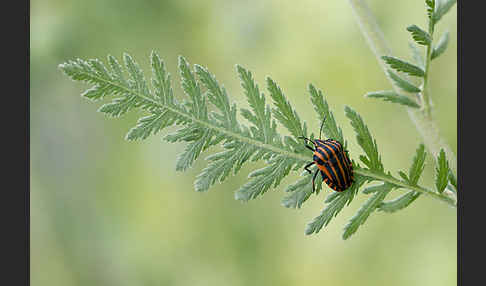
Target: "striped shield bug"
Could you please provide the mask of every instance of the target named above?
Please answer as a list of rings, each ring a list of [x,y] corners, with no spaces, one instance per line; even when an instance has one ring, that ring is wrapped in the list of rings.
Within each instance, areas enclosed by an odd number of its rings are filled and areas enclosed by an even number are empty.
[[[313,151],[313,161],[303,168],[311,174],[312,173],[309,167],[316,163],[317,168],[312,179],[313,191],[315,191],[315,179],[318,173],[320,173],[324,182],[331,188],[337,192],[341,192],[349,188],[354,181],[352,164],[348,156],[348,152],[344,148],[342,144],[336,140],[332,139],[321,140],[322,128],[326,118],[324,118],[322,122],[319,135],[319,139],[312,140],[303,136],[298,137],[305,140],[305,147]],[[309,146],[306,142],[311,142],[314,146]]]

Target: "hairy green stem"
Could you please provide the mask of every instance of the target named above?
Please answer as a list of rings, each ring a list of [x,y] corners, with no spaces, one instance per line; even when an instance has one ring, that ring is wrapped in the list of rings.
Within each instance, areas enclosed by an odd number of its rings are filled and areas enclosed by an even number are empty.
[[[429,29],[428,27],[429,36],[431,37],[431,41],[426,50],[425,72],[423,81],[422,96],[422,101],[424,110],[424,114],[429,117],[431,117],[431,100],[429,94],[429,89],[428,82],[430,71],[431,54],[433,45],[432,44],[433,39],[434,23],[432,19],[429,19],[428,23]]]
[[[368,44],[375,55],[379,63],[396,92],[400,92],[399,88],[389,76],[387,72],[387,68],[386,63],[380,58],[385,55],[393,55],[383,36],[382,32],[369,8],[364,0],[348,0],[351,6],[356,20]],[[434,158],[436,160],[441,148],[445,151],[448,159],[450,168],[457,174],[457,167],[456,156],[440,134],[438,127],[431,115],[426,112],[412,108],[405,107],[411,120],[415,125],[416,128],[423,140],[425,145]],[[429,95],[424,89],[428,99]],[[430,60],[430,55],[427,56]],[[427,105],[429,103],[427,98]]]

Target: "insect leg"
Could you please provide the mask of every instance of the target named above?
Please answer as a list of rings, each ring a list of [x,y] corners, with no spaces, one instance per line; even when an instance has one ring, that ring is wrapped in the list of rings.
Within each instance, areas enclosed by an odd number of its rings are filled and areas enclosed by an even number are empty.
[[[311,170],[308,169],[308,167],[313,166],[311,165],[315,164],[315,162],[312,162],[308,164],[303,168],[310,173],[309,174],[313,173],[311,171]]]

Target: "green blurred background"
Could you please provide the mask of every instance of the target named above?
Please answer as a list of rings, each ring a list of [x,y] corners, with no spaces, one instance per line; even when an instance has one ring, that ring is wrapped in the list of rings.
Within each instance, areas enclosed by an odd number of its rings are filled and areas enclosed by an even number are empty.
[[[203,193],[194,192],[193,181],[205,164],[204,156],[186,173],[175,172],[176,155],[184,149],[183,144],[164,143],[160,134],[142,142],[126,142],[123,137],[141,114],[134,112],[118,120],[111,120],[95,110],[100,106],[78,96],[89,86],[71,81],[58,70],[57,65],[73,58],[105,58],[109,53],[120,59],[123,52],[130,52],[147,72],[151,49],[157,50],[164,59],[180,93],[177,71],[177,55],[184,55],[190,62],[207,66],[226,87],[232,99],[241,107],[247,106],[235,70],[235,63],[251,69],[262,90],[267,74],[276,80],[311,130],[318,131],[319,125],[306,91],[309,82],[323,90],[350,144],[350,154],[356,159],[361,152],[342,108],[350,105],[362,115],[377,140],[386,169],[394,172],[408,168],[420,138],[404,109],[399,106],[363,98],[365,92],[386,89],[390,86],[355,22],[348,1],[303,0],[299,1],[227,1],[85,0],[81,1],[31,0],[30,92],[31,192],[31,285],[382,285],[456,285],[456,210],[423,196],[406,209],[395,214],[374,213],[360,230],[346,242],[341,239],[342,228],[367,196],[361,194],[317,235],[305,236],[304,230],[307,223],[321,212],[326,192],[311,197],[299,211],[280,206],[284,186],[297,178],[297,174],[287,177],[281,186],[248,203],[234,200],[234,191],[245,182],[248,172],[261,164],[248,165],[239,174]],[[451,35],[448,51],[433,63],[431,81],[436,117],[446,140],[456,152],[457,25],[455,5],[437,26],[437,35],[448,29]],[[408,45],[411,38],[405,28],[412,23],[426,28],[425,1],[398,1],[374,0],[368,2],[396,55],[410,60]],[[433,161],[429,157],[422,181],[426,186],[433,186]]]

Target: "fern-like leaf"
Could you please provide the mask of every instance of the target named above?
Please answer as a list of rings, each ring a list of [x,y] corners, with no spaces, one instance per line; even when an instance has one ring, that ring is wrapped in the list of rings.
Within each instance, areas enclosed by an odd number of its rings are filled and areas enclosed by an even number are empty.
[[[407,175],[402,171],[398,171],[398,172],[400,176],[400,178],[401,176],[403,180],[408,183],[409,181],[409,179]]]
[[[276,119],[284,126],[285,126],[295,139],[301,136],[306,136],[305,127],[301,123],[300,119],[295,110],[293,110],[289,102],[288,102],[279,86],[270,78],[268,76],[267,81],[267,86],[276,108],[273,109],[273,113]]]
[[[300,170],[304,165],[312,160],[312,154],[298,137],[307,135],[306,123],[302,121],[278,85],[267,77],[267,89],[273,101],[274,109],[270,108],[249,71],[240,66],[236,67],[244,93],[249,103],[249,109],[241,109],[240,114],[248,121],[248,125],[238,119],[237,105],[231,102],[226,90],[218,82],[215,76],[204,67],[196,65],[192,68],[184,57],[179,57],[179,73],[184,96],[177,99],[174,95],[170,76],[158,54],[152,51],[151,58],[152,77],[149,85],[141,68],[129,54],[123,54],[123,67],[112,55],[107,58],[108,66],[96,59],[87,61],[79,59],[61,64],[60,69],[74,80],[85,82],[93,85],[82,95],[93,101],[103,100],[108,96],[113,96],[110,102],[103,104],[99,111],[111,117],[118,117],[136,109],[145,113],[126,135],[126,140],[143,140],[170,127],[176,130],[164,136],[167,142],[185,143],[185,150],[177,157],[176,170],[183,171],[191,167],[196,159],[209,148],[218,145],[223,149],[206,157],[208,164],[196,178],[194,185],[196,191],[206,191],[217,182],[222,182],[232,174],[236,174],[246,162],[264,161],[265,165],[249,174],[249,180],[235,192],[236,199],[246,201],[259,197],[270,189],[278,186],[291,171],[301,171],[301,177],[284,190],[288,193],[281,202],[285,207],[300,208],[314,192],[316,196],[324,186],[321,177],[317,176],[315,193],[312,187],[312,175]],[[419,193],[427,193],[452,205],[451,199],[412,183],[420,170],[420,160],[407,177],[402,171],[405,181],[400,181],[385,173],[376,142],[359,114],[347,106],[345,111],[357,136],[358,143],[365,152],[359,158],[367,167],[363,168],[353,160],[355,182],[344,192],[333,192],[325,198],[326,208],[306,227],[306,234],[317,233],[335,217],[345,206],[349,205],[364,184],[373,181],[382,182],[384,187],[369,187],[362,193],[373,193],[370,199],[352,219],[346,228],[343,237],[347,238],[362,224],[378,205],[390,210],[389,202],[381,203],[389,190],[396,188],[407,188]],[[310,98],[319,120],[326,119],[323,128],[324,136],[341,141],[346,147],[346,138],[337,123],[322,92],[309,84]],[[290,132],[289,136],[281,135],[276,131],[278,122]],[[393,202],[394,208],[401,207],[405,202]]]
[[[416,151],[416,154],[413,159],[413,162],[409,170],[408,181],[411,185],[417,185],[417,184],[425,166],[426,153],[424,144],[420,144]]]
[[[239,200],[247,201],[253,199],[269,190],[272,186],[276,187],[285,176],[289,174],[290,171],[294,166],[298,162],[294,159],[290,158],[280,155],[281,156],[276,156],[269,161],[269,165],[265,167],[252,172],[249,175],[250,181],[243,185],[235,194],[235,198]]]
[[[238,65],[237,68],[238,73],[241,80],[241,85],[243,88],[249,104],[252,109],[252,111],[243,108],[241,111],[242,116],[244,117],[254,125],[254,128],[252,129],[253,135],[261,141],[267,143],[272,143],[274,138],[276,135],[276,123],[272,121],[270,106],[265,104],[265,96],[260,93],[258,86],[253,80],[251,72]]]
[[[365,223],[365,222],[373,211],[380,205],[387,195],[394,187],[393,185],[386,183],[382,183],[384,184],[379,185],[378,189],[360,208],[357,212],[350,220],[344,229],[343,238],[345,240],[355,233],[361,225]]]
[[[435,0],[426,0],[425,3],[426,1],[427,8],[427,12],[428,18],[432,20],[433,15],[435,8]]]
[[[390,77],[395,83],[395,84],[403,90],[407,92],[413,93],[417,93],[421,91],[418,87],[414,86],[413,84],[406,80],[402,78],[391,70],[387,70],[387,72]]]
[[[437,159],[436,176],[435,185],[436,183],[437,192],[442,193],[446,187],[448,182],[450,169],[449,168],[448,162],[446,158],[445,152],[442,148]]]
[[[338,192],[328,195],[325,202],[327,203],[326,207],[322,210],[320,215],[314,218],[307,226],[305,230],[305,234],[308,235],[319,232],[323,227],[328,225],[330,222],[343,208],[351,203],[357,193],[358,189],[366,182],[367,178],[359,175],[355,177],[355,181],[351,187],[347,190],[343,192]]]
[[[288,208],[301,208],[302,204],[311,196],[313,192],[312,185],[312,176],[307,174],[307,171],[303,175],[304,177],[293,184],[289,185],[284,191],[291,193],[282,199],[282,205]],[[315,191],[317,195],[322,187],[322,177],[317,175],[315,183]]]
[[[273,186],[275,187],[279,184],[283,177],[287,176],[292,169],[297,169],[303,166],[303,162],[284,155],[275,155],[267,162],[268,166],[257,170],[249,174],[250,181],[243,185],[235,194],[236,199],[246,201],[253,199],[264,193]],[[302,124],[296,111],[293,109],[280,88],[272,79],[267,78],[267,87],[276,107],[273,110],[273,114],[278,121],[290,131],[293,137],[286,136],[283,143],[278,139],[277,144],[288,152],[303,151],[302,143],[297,142],[297,137],[302,136],[306,136],[306,130],[305,123]]]
[[[346,206],[350,204],[360,188],[367,182],[372,181],[369,177],[360,175],[355,173],[355,181],[347,191],[333,193],[326,198],[325,203],[327,203],[326,207],[322,210],[320,215],[314,218],[307,226],[305,232],[308,235],[319,232],[323,227],[328,225],[331,220]],[[362,156],[362,161],[371,169],[379,173],[383,173],[383,166],[378,151],[376,143],[372,137],[367,127],[364,123],[359,114],[349,107],[345,106],[346,115],[351,119],[351,124],[357,134],[358,143],[362,148],[367,156]],[[311,94],[313,97],[314,106],[318,113],[323,112],[332,119],[330,124],[330,128],[327,132],[341,134],[341,129],[336,125],[331,113],[329,113],[327,103],[322,103],[320,99],[322,95],[314,89],[310,88]],[[359,165],[353,162],[354,170],[360,168]]]
[[[408,31],[412,34],[412,38],[414,39],[416,43],[422,45],[427,46],[431,44],[431,36],[425,31],[416,25],[412,25],[408,27],[407,26],[407,31]]]
[[[416,155],[414,156],[412,164],[409,170],[408,176],[400,171],[402,178],[410,184],[416,186],[422,173],[424,169],[426,156],[425,146],[422,144],[420,144],[416,151]],[[408,206],[419,197],[422,193],[411,191],[393,200],[382,202],[379,206],[379,210],[390,213],[395,212],[404,208]]]
[[[414,101],[408,97],[403,95],[397,94],[396,92],[389,90],[391,91],[383,91],[369,92],[365,94],[365,97],[372,98],[377,98],[382,99],[389,102],[396,103],[404,105],[415,108],[419,108],[420,106]]]
[[[456,2],[456,0],[435,0],[435,4],[432,20],[433,18],[433,22],[436,23],[449,11]]]
[[[327,102],[324,98],[323,94],[321,90],[317,90],[311,83],[308,88],[311,96],[311,100],[313,104],[315,110],[318,115],[319,122],[325,119],[322,131],[328,138],[332,138],[339,141],[346,147],[346,142],[343,136],[342,129],[338,127],[333,114],[330,110]]]
[[[456,177],[452,171],[449,171],[449,179],[450,183],[454,186],[455,189],[457,189],[457,181]]]
[[[446,49],[448,45],[449,39],[449,32],[445,32],[441,37],[438,42],[434,47],[431,54],[431,60],[435,59],[436,58],[442,54]]]
[[[383,178],[393,178],[390,174],[386,174],[383,167],[376,142],[373,138],[362,118],[354,110],[349,107],[345,107],[346,116],[351,120],[351,124],[357,134],[357,139],[358,143],[365,152],[366,156],[360,156],[361,160],[368,166],[370,172],[378,174]],[[368,187],[362,192],[366,194],[372,194],[370,198],[362,205],[358,211],[350,220],[344,229],[343,235],[343,239],[347,239],[356,232],[361,225],[365,222],[374,210],[381,206],[388,193],[399,186],[389,181],[382,181],[383,183]],[[363,177],[364,181],[373,181],[373,178]]]
[[[410,205],[413,201],[414,202],[420,195],[421,194],[413,191],[410,191],[403,195],[402,195],[395,199],[389,201],[383,202],[380,203],[378,207],[378,211],[384,211],[382,212],[392,213],[403,209]]]
[[[412,76],[423,77],[424,77],[425,73],[425,71],[421,68],[415,65],[411,64],[407,62],[394,57],[388,56],[382,56],[382,59],[392,68],[397,71],[404,72]]]
[[[380,172],[383,172],[384,169],[381,161],[381,157],[379,154],[377,145],[371,134],[360,115],[350,107],[346,106],[345,109],[346,116],[351,120],[351,124],[357,135],[356,136],[358,143],[364,151],[368,157],[362,158],[363,163],[367,165],[369,169]]]

